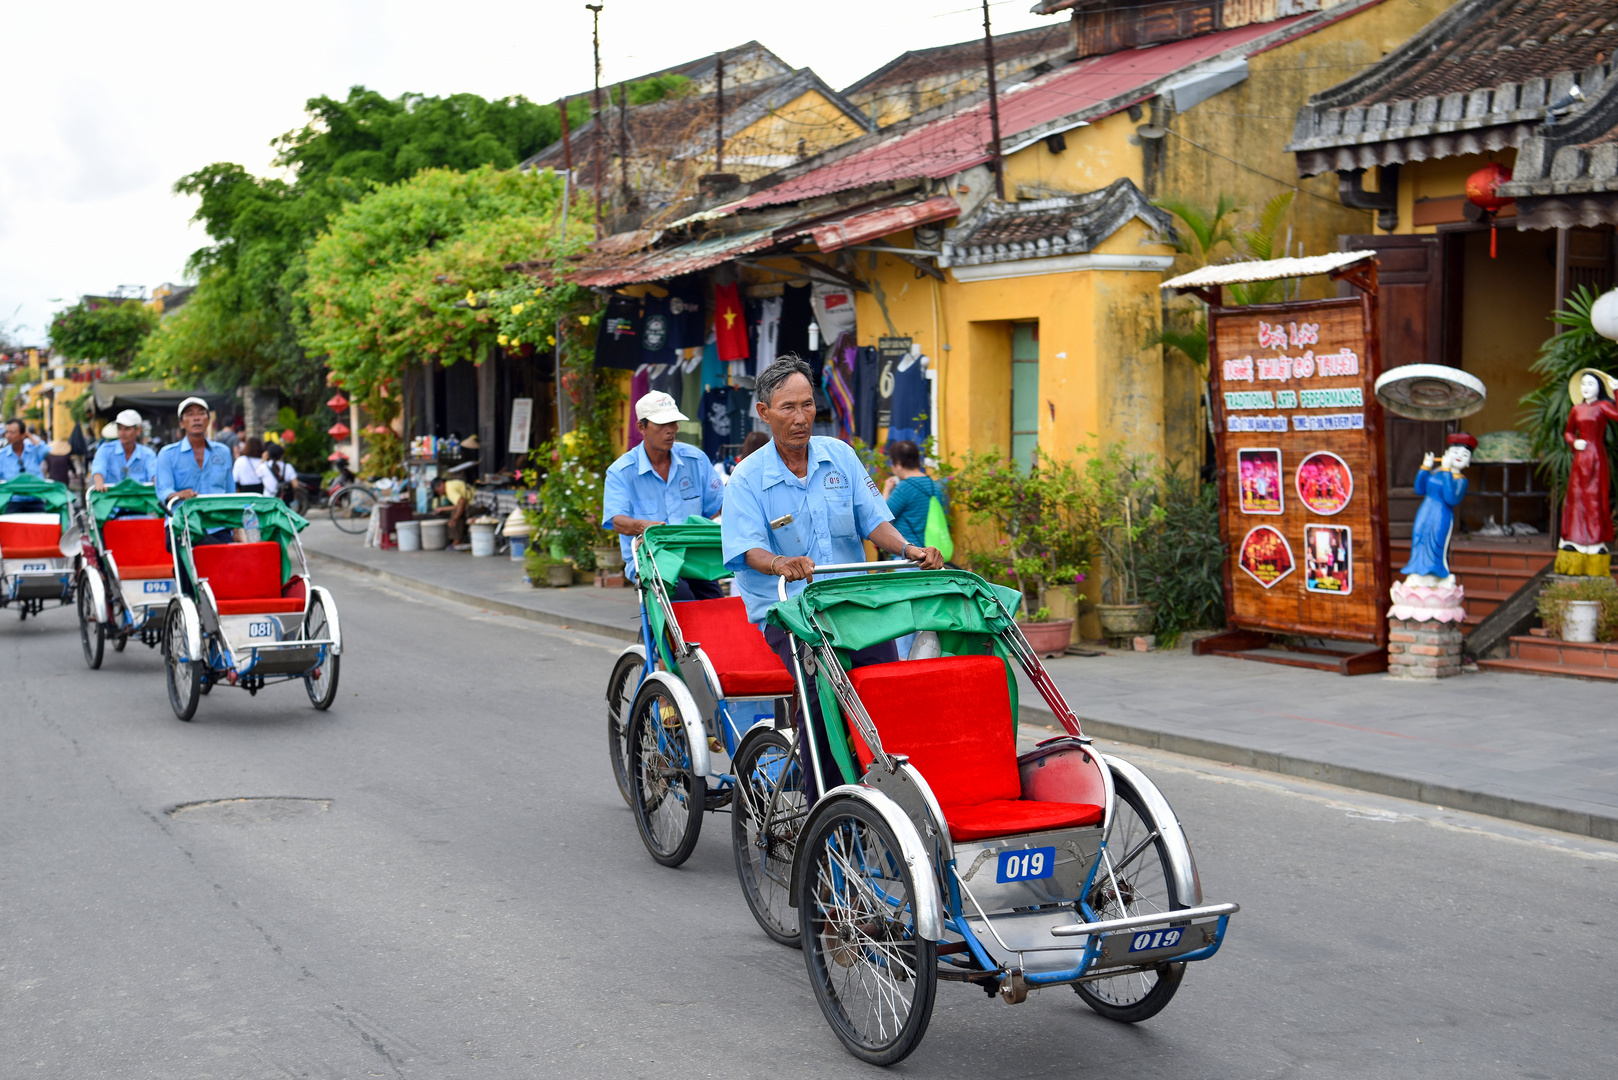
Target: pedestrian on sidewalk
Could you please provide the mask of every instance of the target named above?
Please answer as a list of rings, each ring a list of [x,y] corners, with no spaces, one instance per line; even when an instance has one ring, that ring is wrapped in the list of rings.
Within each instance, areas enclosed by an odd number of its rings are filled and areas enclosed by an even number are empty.
[[[723,507],[725,486],[701,450],[676,440],[679,422],[687,420],[669,394],[653,390],[636,401],[637,428],[643,440],[609,466],[605,479],[602,526],[618,532],[628,578],[635,581],[636,571],[632,556],[632,537],[639,536],[651,525],[682,521],[691,516],[714,517]],[[672,600],[717,599],[723,595],[719,582],[681,579]]]

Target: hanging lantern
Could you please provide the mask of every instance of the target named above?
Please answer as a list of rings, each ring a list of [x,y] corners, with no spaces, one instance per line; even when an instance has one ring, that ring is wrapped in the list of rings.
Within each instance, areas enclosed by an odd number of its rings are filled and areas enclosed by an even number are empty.
[[[296,436],[295,432],[291,429],[287,429],[282,434],[282,441],[284,445],[289,445],[295,442]]]
[[[1609,339],[1618,340],[1618,288],[1601,295],[1593,304],[1590,310],[1592,324],[1596,332]]]
[[[1515,201],[1511,198],[1502,196],[1498,192],[1499,187],[1512,179],[1512,169],[1497,163],[1491,163],[1476,171],[1467,178],[1465,189],[1468,201],[1483,211],[1482,220],[1490,225],[1490,259],[1497,258],[1497,233],[1496,216],[1501,209]]]
[[[326,403],[334,412],[341,413],[349,408],[350,401],[339,391]]]
[[[341,441],[348,438],[351,434],[351,430],[344,422],[340,421],[328,429],[328,433],[336,440]]]

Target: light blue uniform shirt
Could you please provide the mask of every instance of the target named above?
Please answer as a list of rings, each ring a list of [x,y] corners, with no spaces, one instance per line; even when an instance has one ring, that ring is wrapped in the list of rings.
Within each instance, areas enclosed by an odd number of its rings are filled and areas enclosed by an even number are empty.
[[[25,473],[43,479],[43,463],[49,452],[48,444],[41,443],[24,443],[21,458],[16,454],[9,443],[0,439],[0,481],[13,479]]]
[[[624,515],[636,519],[679,523],[691,516],[713,517],[723,506],[725,486],[704,454],[695,447],[676,441],[671,448],[672,459],[667,482],[655,471],[642,443],[620,457],[607,470],[604,487],[602,528],[611,529],[613,516]],[[631,536],[620,536],[620,546],[630,580],[635,578]]]
[[[182,437],[180,441],[166,445],[156,453],[156,495],[166,506],[170,498],[178,491],[190,489],[199,494],[222,494],[235,492],[231,451],[221,443],[208,440],[203,465],[199,470],[190,441]]]
[[[100,474],[108,487],[113,486],[127,477],[142,483],[155,483],[157,471],[157,455],[150,447],[137,443],[132,456],[127,457],[120,442],[114,440],[102,444],[96,451],[90,470],[91,475]]]
[[[863,540],[893,516],[853,449],[838,439],[818,436],[810,438],[807,477],[799,480],[781,460],[773,440],[739,463],[726,486],[722,530],[723,555],[746,602],[748,619],[761,625],[770,606],[779,600],[776,576],[761,573],[745,565],[745,554],[753,548],[764,548],[773,554],[810,557],[818,564],[866,562]],[[803,590],[804,581],[788,583],[788,596]],[[769,523],[790,515],[793,520],[772,530]]]

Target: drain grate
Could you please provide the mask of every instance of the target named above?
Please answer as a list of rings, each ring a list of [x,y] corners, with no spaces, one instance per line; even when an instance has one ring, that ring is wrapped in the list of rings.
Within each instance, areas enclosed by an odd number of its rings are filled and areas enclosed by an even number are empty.
[[[265,822],[277,822],[323,814],[331,808],[331,800],[327,798],[285,797],[240,797],[234,798],[207,800],[178,804],[165,811],[173,819],[192,822],[244,825]]]

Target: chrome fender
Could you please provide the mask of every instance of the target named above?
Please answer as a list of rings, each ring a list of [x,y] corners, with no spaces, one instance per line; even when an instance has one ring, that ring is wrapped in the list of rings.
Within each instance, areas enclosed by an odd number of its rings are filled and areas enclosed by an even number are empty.
[[[902,856],[910,869],[915,889],[914,903],[916,932],[922,938],[934,941],[942,939],[942,904],[937,882],[937,871],[928,858],[927,848],[909,816],[899,804],[885,794],[860,785],[841,785],[830,790],[815,804],[799,835],[803,837],[811,834],[822,818],[835,811],[839,805],[850,799],[861,802],[879,814],[899,842]],[[805,866],[804,847],[801,843],[795,847],[790,903],[796,907]]]
[[[311,590],[311,603],[315,598],[321,601],[328,623],[330,637],[333,642],[331,649],[332,654],[340,656],[342,652],[342,637],[338,610],[334,599],[329,590],[322,586],[313,586]]]
[[[91,622],[104,623],[108,621],[107,615],[108,607],[105,582],[100,572],[94,568],[86,567],[81,572],[81,587],[87,589],[91,598]]]
[[[171,601],[171,605],[178,605],[181,612],[188,657],[193,661],[207,664],[208,658],[202,653],[202,644],[200,618],[197,607],[193,599],[183,595]]]
[[[1181,904],[1190,907],[1200,905],[1203,897],[1197,868],[1187,838],[1170,804],[1151,780],[1136,766],[1120,758],[1101,755],[1118,782],[1131,788],[1139,795],[1151,820],[1150,824],[1164,841],[1178,898]]]
[[[711,773],[711,758],[707,743],[707,734],[693,697],[683,682],[677,677],[668,672],[656,671],[648,674],[636,696],[636,701],[654,683],[661,687],[674,701],[679,711],[690,749],[692,770],[696,776],[706,777]]]

